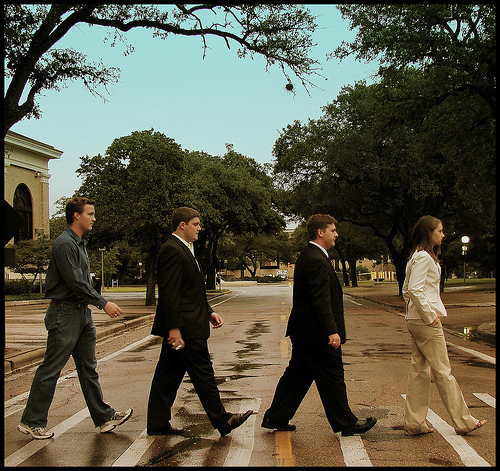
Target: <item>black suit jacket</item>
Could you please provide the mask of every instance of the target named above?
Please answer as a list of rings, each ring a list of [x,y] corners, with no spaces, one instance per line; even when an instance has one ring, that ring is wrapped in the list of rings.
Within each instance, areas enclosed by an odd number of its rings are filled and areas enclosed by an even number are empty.
[[[319,247],[311,244],[299,255],[295,266],[293,292],[293,307],[289,318],[286,335],[290,337],[293,343],[304,343],[321,344],[328,343],[328,335],[338,333],[343,344],[346,340],[345,325],[344,321],[342,289],[331,262]]]
[[[207,301],[204,277],[199,268],[196,260],[187,246],[175,236],[171,235],[167,241],[160,249],[157,267],[159,295],[157,310],[151,334],[168,337],[170,328],[179,328],[184,339],[195,338],[208,338],[210,334],[209,316],[213,311]]]

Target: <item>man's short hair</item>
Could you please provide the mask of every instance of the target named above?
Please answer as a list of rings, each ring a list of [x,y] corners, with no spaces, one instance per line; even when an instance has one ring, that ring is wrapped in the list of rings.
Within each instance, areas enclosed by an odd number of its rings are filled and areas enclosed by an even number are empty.
[[[189,223],[189,221],[196,217],[200,217],[199,212],[191,208],[187,207],[179,207],[174,213],[172,217],[171,226],[172,231],[175,232],[181,222]]]
[[[85,205],[95,205],[95,201],[91,199],[83,197],[74,196],[66,201],[65,214],[67,223],[72,225],[74,218],[74,212],[81,214]]]
[[[332,216],[324,214],[313,214],[309,219],[306,225],[306,229],[310,240],[316,239],[318,230],[326,230],[327,226],[333,224],[337,224],[337,221]]]

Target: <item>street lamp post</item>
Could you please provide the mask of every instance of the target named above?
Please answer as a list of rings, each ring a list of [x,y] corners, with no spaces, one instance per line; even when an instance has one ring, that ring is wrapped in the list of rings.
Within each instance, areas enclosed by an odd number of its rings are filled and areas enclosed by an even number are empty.
[[[467,244],[469,243],[470,239],[468,236],[464,235],[461,239],[462,245],[462,254],[464,257],[464,285],[466,281],[466,261],[465,256],[467,252],[468,247]]]
[[[104,287],[104,265],[103,261],[104,257],[104,253],[106,250],[106,248],[99,248],[99,250],[101,253],[101,287]]]

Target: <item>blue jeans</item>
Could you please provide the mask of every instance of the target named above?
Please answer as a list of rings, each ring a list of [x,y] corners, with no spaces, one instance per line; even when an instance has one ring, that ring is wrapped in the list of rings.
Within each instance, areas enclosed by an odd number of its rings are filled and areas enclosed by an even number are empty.
[[[34,377],[26,407],[20,422],[33,427],[46,427],[49,408],[53,399],[56,385],[62,369],[72,355],[75,363],[81,388],[92,419],[96,427],[108,421],[114,413],[114,409],[104,402],[101,388],[96,370],[97,362],[95,355],[96,339],[96,332],[91,315],[91,311],[87,306],[64,303],[57,305],[49,304],[45,318],[45,326],[48,332],[47,345],[44,360],[38,368]]]

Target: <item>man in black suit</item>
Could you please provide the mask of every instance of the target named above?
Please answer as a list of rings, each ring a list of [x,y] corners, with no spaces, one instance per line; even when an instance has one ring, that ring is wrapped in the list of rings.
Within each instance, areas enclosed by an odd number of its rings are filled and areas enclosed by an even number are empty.
[[[210,332],[210,322],[216,329],[223,325],[223,319],[214,312],[207,300],[203,275],[192,247],[201,229],[199,212],[187,207],[181,207],[174,214],[172,220],[173,233],[160,249],[157,268],[158,278],[159,300],[151,334],[164,337],[159,359],[152,382],[148,405],[147,430],[148,435],[161,435],[182,433],[170,425],[172,407],[179,387],[186,372],[189,376],[212,425],[224,436],[244,422],[252,414],[252,410],[239,414],[232,414],[226,411],[221,401],[215,378],[207,342]]]
[[[292,355],[289,363],[277,386],[271,406],[265,413],[262,427],[284,431],[295,431],[295,426],[289,423],[314,380],[315,382],[328,420],[334,432],[341,432],[344,437],[365,432],[376,424],[376,418],[358,420],[349,407],[345,383],[341,349],[340,345],[346,342],[343,308],[342,289],[328,255],[327,250],[335,245],[335,241],[338,236],[336,229],[336,220],[328,215],[315,214],[307,221],[307,231],[310,241],[309,245],[299,256],[295,266],[293,292],[293,305],[285,335],[290,337],[292,344]]]

